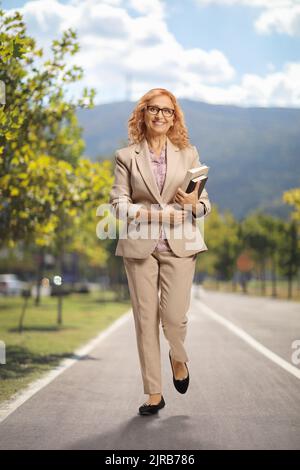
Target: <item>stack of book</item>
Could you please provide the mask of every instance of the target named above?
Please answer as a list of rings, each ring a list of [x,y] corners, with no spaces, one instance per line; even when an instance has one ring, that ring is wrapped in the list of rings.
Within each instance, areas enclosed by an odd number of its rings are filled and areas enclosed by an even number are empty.
[[[200,196],[203,190],[208,178],[208,174],[209,168],[207,165],[204,164],[199,167],[190,169],[189,169],[186,174],[185,178],[181,187],[184,192],[188,193],[193,192],[195,188],[198,181],[200,181],[200,184],[198,190],[198,198],[200,198]]]

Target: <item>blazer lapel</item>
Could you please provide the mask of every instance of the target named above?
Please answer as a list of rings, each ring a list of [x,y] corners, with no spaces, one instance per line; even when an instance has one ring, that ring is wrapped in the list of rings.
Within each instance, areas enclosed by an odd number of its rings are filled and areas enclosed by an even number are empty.
[[[157,185],[155,179],[151,166],[151,159],[149,150],[148,145],[145,138],[143,141],[135,146],[136,160],[139,169],[145,183],[149,190],[153,196],[161,205],[162,199]]]
[[[140,143],[135,145],[136,162],[146,185],[153,196],[160,204],[164,204],[164,201],[168,201],[168,193],[176,189],[172,188],[172,180],[176,174],[180,156],[179,148],[173,144],[167,136],[167,169],[165,182],[163,188],[162,194],[160,194],[151,166],[151,159],[148,144],[145,138]]]
[[[174,192],[178,189],[172,187],[172,181],[174,180],[177,173],[177,169],[180,159],[180,152],[178,147],[172,143],[170,139],[167,136],[167,168],[166,177],[161,196],[164,201],[169,201],[170,198],[174,196]]]

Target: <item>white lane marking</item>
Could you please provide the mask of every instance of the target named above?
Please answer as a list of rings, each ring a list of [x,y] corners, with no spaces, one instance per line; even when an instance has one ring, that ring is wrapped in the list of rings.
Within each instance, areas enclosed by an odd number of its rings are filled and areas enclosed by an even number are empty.
[[[300,369],[286,361],[263,345],[242,329],[238,327],[231,322],[220,315],[206,305],[201,301],[195,298],[195,302],[201,307],[202,312],[211,318],[224,326],[247,343],[256,350],[288,372],[293,375],[300,380]]]
[[[132,316],[132,310],[130,309],[96,337],[90,341],[85,345],[74,352],[74,357],[65,359],[56,367],[41,378],[33,382],[25,389],[12,398],[4,402],[0,406],[0,423],[3,421],[20,406],[35,394],[50,383],[58,376],[91,351],[116,330],[129,320]]]

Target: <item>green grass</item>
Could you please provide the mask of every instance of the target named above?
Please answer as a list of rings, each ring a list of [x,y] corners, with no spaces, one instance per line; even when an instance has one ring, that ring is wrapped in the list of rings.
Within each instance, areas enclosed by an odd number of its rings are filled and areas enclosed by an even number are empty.
[[[130,302],[115,302],[113,292],[86,294],[73,294],[63,298],[63,323],[60,327],[56,324],[57,308],[57,298],[52,297],[42,298],[40,306],[36,307],[32,299],[29,300],[24,322],[24,331],[20,334],[18,330],[19,319],[23,302],[23,298],[10,298],[0,297],[0,340],[4,341],[6,346],[6,364],[0,364],[0,401],[6,400],[47,371],[58,365],[61,360],[71,356],[76,349],[97,335],[130,308]]]

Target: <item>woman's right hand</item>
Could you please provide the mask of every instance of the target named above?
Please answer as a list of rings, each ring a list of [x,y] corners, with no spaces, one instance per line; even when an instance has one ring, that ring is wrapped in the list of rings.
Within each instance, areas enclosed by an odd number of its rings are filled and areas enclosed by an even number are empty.
[[[178,225],[184,222],[184,221],[188,214],[188,211],[180,209],[176,209],[171,205],[167,205],[161,212],[161,219],[163,223],[169,223],[172,225]]]
[[[139,222],[143,223],[147,223],[151,222],[158,223],[158,222],[166,224],[171,224],[172,226],[177,225],[183,223],[188,214],[188,210],[183,210],[180,206],[176,205],[180,208],[176,209],[171,205],[167,205],[164,209],[159,211],[155,210],[151,211],[143,208],[139,209],[138,213],[138,218]]]

